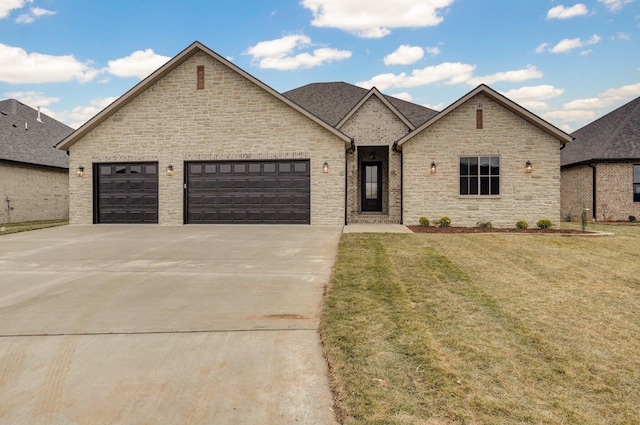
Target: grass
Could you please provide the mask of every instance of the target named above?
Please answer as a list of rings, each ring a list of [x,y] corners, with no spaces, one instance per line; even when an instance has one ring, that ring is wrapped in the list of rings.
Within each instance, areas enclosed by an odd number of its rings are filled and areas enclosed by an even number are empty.
[[[638,424],[640,409],[640,226],[589,225],[588,230],[616,231],[616,237],[576,237],[491,234],[479,235],[398,234],[343,234],[320,325],[329,365],[338,418],[345,424]]]
[[[16,223],[8,223],[0,224],[0,236],[2,235],[21,232],[60,226],[67,225],[69,220],[50,220],[48,221],[36,221]]]

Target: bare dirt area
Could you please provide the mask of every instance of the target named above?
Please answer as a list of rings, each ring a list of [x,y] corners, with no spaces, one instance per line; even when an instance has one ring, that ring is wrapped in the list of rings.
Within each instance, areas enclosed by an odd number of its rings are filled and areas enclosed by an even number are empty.
[[[501,228],[458,227],[448,226],[444,227],[432,226],[406,226],[415,233],[426,233],[445,234],[449,233],[454,234],[490,233],[502,233],[525,234],[566,234],[570,235],[579,234],[589,234],[594,232],[587,231],[585,233],[578,229],[572,229],[550,228],[546,229],[532,228],[527,229]]]

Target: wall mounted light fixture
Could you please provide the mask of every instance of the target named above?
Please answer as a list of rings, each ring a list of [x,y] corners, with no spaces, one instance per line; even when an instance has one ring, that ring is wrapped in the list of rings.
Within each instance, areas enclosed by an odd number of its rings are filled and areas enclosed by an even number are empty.
[[[527,173],[531,173],[532,171],[532,165],[531,161],[527,161],[525,165],[525,169]]]
[[[437,170],[437,166],[435,162],[433,160],[430,167],[430,169],[432,174],[435,174]]]
[[[84,175],[84,168],[81,164],[77,169],[77,177],[83,177]]]
[[[166,174],[169,176],[173,176],[174,174],[174,166],[171,164],[169,164],[166,169]]]
[[[323,165],[323,173],[328,173],[329,169],[329,166],[327,162],[325,161]]]

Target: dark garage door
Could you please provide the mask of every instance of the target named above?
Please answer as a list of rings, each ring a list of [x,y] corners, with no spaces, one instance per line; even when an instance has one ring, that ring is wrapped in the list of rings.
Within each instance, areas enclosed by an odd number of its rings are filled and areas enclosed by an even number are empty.
[[[98,164],[94,165],[95,187],[94,222],[99,223],[158,223],[158,163],[110,163],[108,164]]]
[[[310,169],[308,160],[273,161],[245,161],[199,162],[187,163],[185,223],[235,223],[310,224]]]

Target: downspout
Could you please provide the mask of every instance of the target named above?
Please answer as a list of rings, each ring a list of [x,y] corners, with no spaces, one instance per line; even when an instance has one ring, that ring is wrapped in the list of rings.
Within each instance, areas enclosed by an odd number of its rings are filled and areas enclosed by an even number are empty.
[[[392,151],[398,153],[400,157],[400,224],[403,224],[403,190],[404,186],[403,181],[403,155],[401,150],[397,149],[398,144],[396,140],[392,146]]]
[[[592,213],[594,221],[595,220],[597,220],[596,209],[596,196],[597,190],[596,192],[597,176],[596,167],[591,164],[593,163],[589,162],[586,165],[590,167],[592,170],[592,209],[593,213]]]
[[[351,138],[351,143],[349,148],[345,150],[345,177],[344,200],[344,225],[348,225],[348,154],[351,152],[355,152],[356,148],[354,138]]]

